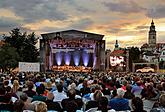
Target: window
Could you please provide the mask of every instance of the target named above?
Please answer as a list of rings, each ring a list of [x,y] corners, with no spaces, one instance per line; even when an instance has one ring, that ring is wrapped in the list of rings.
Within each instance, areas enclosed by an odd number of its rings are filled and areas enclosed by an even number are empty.
[[[165,51],[164,50],[163,55],[165,55]]]

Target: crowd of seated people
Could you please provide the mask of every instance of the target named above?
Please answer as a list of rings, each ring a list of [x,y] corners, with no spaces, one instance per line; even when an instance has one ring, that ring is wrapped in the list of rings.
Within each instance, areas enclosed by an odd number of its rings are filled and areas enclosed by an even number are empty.
[[[61,112],[116,112],[120,111],[133,112],[165,112],[165,81],[164,74],[144,74],[122,73],[84,73],[62,72],[55,73],[29,73],[7,74],[0,74],[0,111],[17,112],[54,112],[52,111]]]

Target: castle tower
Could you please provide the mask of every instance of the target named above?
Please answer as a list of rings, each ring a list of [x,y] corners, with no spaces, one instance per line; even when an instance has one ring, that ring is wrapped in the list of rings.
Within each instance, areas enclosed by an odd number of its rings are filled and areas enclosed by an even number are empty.
[[[149,32],[149,36],[148,41],[149,46],[153,48],[156,47],[156,35],[155,26],[153,20],[152,20]]]
[[[118,40],[116,40],[115,46],[115,50],[117,50],[119,47]]]

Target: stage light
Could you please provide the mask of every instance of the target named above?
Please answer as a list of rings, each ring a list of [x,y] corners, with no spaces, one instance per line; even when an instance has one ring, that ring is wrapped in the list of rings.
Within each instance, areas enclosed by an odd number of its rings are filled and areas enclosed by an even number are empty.
[[[74,60],[74,64],[77,66],[79,66],[80,58],[80,52],[76,51],[75,51],[73,56]]]
[[[58,52],[56,54],[56,61],[58,66],[60,66],[62,62],[62,53]]]
[[[85,50],[82,55],[83,61],[84,66],[87,67],[89,62],[89,55]]]
[[[71,56],[69,52],[65,52],[64,59],[65,59],[65,63],[66,65],[70,65]]]

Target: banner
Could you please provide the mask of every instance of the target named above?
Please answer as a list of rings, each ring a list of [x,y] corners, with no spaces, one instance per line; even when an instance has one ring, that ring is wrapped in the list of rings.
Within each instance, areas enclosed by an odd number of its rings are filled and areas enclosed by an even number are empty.
[[[40,63],[35,63],[23,62],[19,62],[19,72],[40,72]]]

